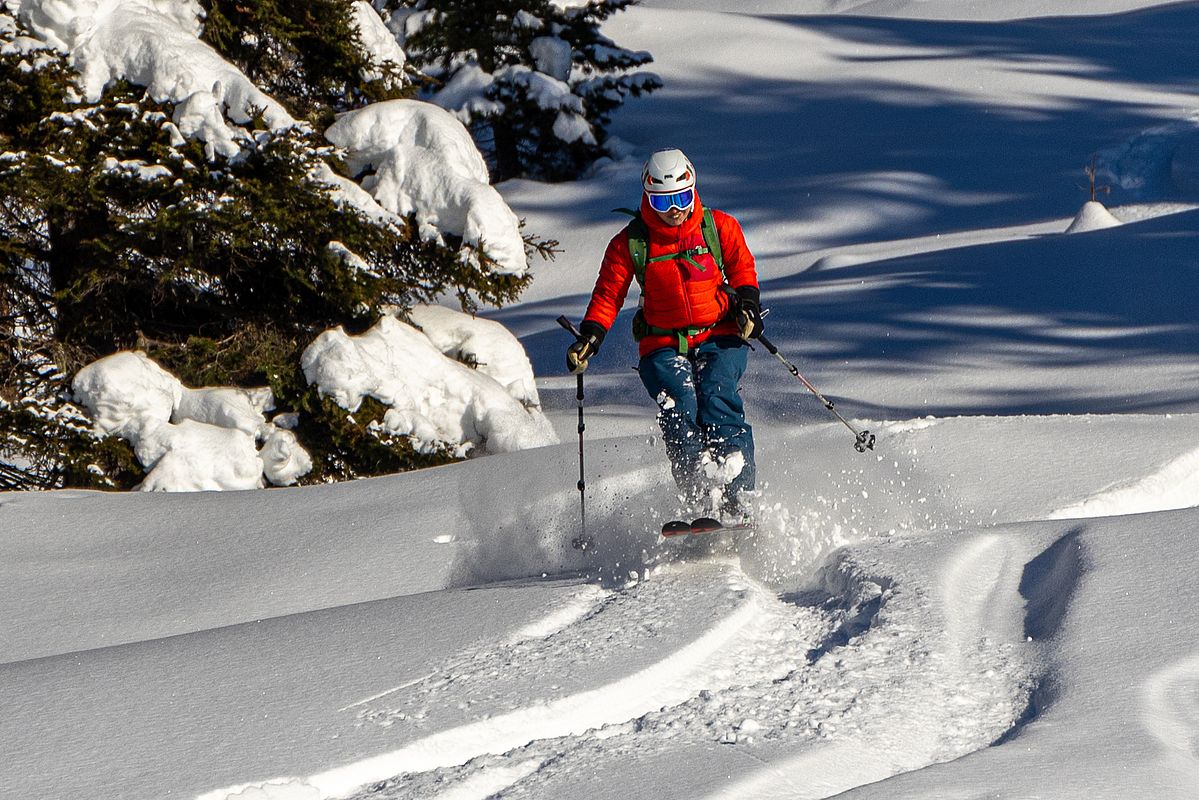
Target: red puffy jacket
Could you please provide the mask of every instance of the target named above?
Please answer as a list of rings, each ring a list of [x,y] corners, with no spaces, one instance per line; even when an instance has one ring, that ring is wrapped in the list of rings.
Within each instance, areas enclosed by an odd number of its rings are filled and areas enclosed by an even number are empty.
[[[718,210],[711,211],[720,238],[724,276],[709,253],[692,257],[702,269],[682,258],[653,262],[656,257],[705,246],[702,233],[703,208],[697,193],[694,208],[689,218],[676,228],[666,225],[652,209],[643,194],[640,212],[649,232],[644,285],[642,289],[642,309],[646,322],[653,328],[675,330],[692,328],[703,329],[687,338],[689,346],[697,345],[713,335],[737,335],[739,331],[729,314],[731,300],[721,286],[725,279],[731,287],[758,286],[755,263],[737,219]],[[600,324],[606,330],[611,328],[623,304],[635,274],[626,230],[622,230],[608,244],[584,319]],[[661,348],[678,346],[678,334],[651,333],[640,340],[639,351],[642,356]]]

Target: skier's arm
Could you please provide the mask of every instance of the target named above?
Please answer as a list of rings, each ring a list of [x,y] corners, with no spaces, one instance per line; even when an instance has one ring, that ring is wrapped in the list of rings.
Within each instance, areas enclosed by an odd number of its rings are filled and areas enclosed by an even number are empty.
[[[601,327],[606,332],[615,321],[625,300],[634,276],[634,271],[626,235],[622,232],[610,241],[606,250],[588,308],[584,316],[584,324],[591,322]]]
[[[755,259],[748,246],[741,226],[735,218],[716,210],[714,215],[720,237],[724,271],[727,282],[735,289],[746,287],[758,287]]]
[[[754,258],[745,240],[744,233],[736,219],[726,214],[717,217],[717,226],[720,237],[726,279],[733,288],[736,296],[734,315],[742,336],[746,340],[760,336],[764,330],[760,307],[760,295]]]

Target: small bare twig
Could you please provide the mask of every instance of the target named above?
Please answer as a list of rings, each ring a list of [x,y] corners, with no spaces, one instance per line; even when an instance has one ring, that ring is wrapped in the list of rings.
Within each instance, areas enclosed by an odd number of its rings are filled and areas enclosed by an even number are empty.
[[[1089,180],[1089,184],[1090,200],[1093,202],[1097,200],[1097,194],[1100,192],[1110,195],[1111,189],[1110,185],[1097,185],[1097,158],[1093,155],[1090,164],[1083,169]]]

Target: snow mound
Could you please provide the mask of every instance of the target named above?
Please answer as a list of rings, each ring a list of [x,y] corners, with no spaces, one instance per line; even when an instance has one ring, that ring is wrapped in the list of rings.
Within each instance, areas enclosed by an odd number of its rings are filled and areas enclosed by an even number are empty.
[[[1088,201],[1083,206],[1065,232],[1069,234],[1086,232],[1104,229],[1118,226],[1122,224],[1117,218],[1113,216],[1103,204],[1096,201]]]
[[[271,390],[224,387],[189,388],[141,352],[122,351],[93,362],[79,371],[71,385],[76,399],[89,409],[96,436],[117,435],[130,443],[147,476],[139,488],[144,491],[197,491],[257,489],[264,485],[263,476],[274,485],[291,485],[312,468],[311,458],[290,432],[279,429],[263,417],[275,405]],[[257,440],[265,441],[261,453],[256,450]]]
[[[1195,449],[1173,460],[1154,473],[1098,493],[1080,502],[1059,509],[1050,514],[1051,519],[1091,518],[1199,507],[1199,449]]]
[[[476,364],[478,371],[493,378],[512,396],[528,408],[540,408],[540,401],[531,364],[520,342],[502,325],[493,321],[471,316],[442,306],[417,306],[410,311],[411,319],[443,354],[454,359]]]
[[[345,113],[324,133],[327,139],[348,151],[347,165],[355,175],[373,173],[362,179],[363,187],[386,209],[403,217],[414,212],[423,237],[435,239],[441,230],[461,237],[466,244],[484,249],[500,274],[524,274],[528,267],[518,219],[490,183],[488,168],[465,127],[448,112],[431,104],[412,100],[392,100]]]
[[[308,381],[346,410],[354,413],[368,395],[391,407],[380,424],[389,433],[407,436],[419,452],[431,452],[447,446],[460,457],[477,448],[494,454],[559,443],[547,418],[537,408],[526,408],[492,377],[445,357],[425,333],[392,317],[385,317],[362,336],[349,336],[341,327],[322,333],[305,351],[300,362]]]
[[[139,351],[117,353],[86,366],[76,375],[72,387],[77,400],[85,404],[90,411],[96,436],[116,435],[128,438],[150,422],[168,422],[182,396],[184,388],[181,382]]]

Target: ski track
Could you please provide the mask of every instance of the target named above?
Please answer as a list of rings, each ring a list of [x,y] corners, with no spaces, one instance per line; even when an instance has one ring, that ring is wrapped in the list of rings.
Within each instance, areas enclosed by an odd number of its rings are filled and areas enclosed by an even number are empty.
[[[1178,661],[1154,674],[1144,687],[1142,696],[1143,722],[1147,728],[1164,746],[1163,767],[1179,774],[1189,786],[1199,784],[1199,651],[1189,657]]]
[[[419,773],[401,775],[355,798],[485,798],[503,789],[505,797],[553,796],[544,784],[597,761],[631,753],[679,746],[689,741],[747,742],[767,727],[756,719],[771,713],[758,695],[765,684],[785,679],[805,662],[808,652],[830,631],[831,616],[814,608],[793,606],[750,579],[731,563],[710,562],[669,564],[652,571],[649,579],[626,590],[623,602],[615,600],[576,626],[562,631],[555,671],[570,673],[588,663],[559,663],[598,637],[624,651],[623,633],[645,625],[647,612],[665,625],[675,624],[679,613],[694,617],[707,605],[736,599],[736,608],[690,645],[626,679],[566,700],[555,711],[568,711],[567,705],[603,707],[594,719],[574,723],[575,731],[540,737],[525,734],[515,750],[493,747],[491,755]],[[467,786],[486,787],[486,791],[471,795]]]
[[[802,613],[798,632],[794,608],[785,606],[768,590],[748,580],[733,563],[711,562],[661,565],[649,578],[615,591],[582,590],[567,607],[526,628],[518,637],[463,653],[426,678],[377,694],[344,709],[357,709],[357,725],[381,725],[410,740],[393,751],[288,782],[296,792],[315,789],[320,798],[344,797],[365,786],[369,797],[485,797],[536,774],[542,764],[559,757],[567,743],[594,742],[631,731],[643,717],[702,696],[711,697],[742,679],[746,671],[784,675],[825,632],[818,612]],[[792,640],[791,661],[780,661],[761,643],[781,637]],[[202,794],[201,800],[220,800],[261,784],[248,784]],[[612,676],[596,688],[594,676]]]
[[[992,535],[969,539],[952,558],[938,587],[898,586],[857,572],[853,563],[843,564],[852,599],[840,610],[790,603],[730,566],[676,564],[611,599],[582,622],[555,634],[570,651],[598,633],[593,626],[634,628],[647,603],[659,614],[678,613],[680,584],[685,581],[692,597],[711,598],[713,573],[725,582],[720,594],[744,597],[742,605],[690,646],[627,679],[549,705],[557,711],[602,704],[605,713],[553,735],[554,723],[533,730],[525,710],[510,719],[522,725],[523,736],[490,741],[487,754],[418,772],[398,773],[354,798],[485,798],[501,791],[506,798],[560,797],[574,790],[573,778],[625,759],[713,743],[728,745],[756,760],[757,745],[782,743],[802,755],[765,763],[747,779],[717,791],[711,798],[823,798],[858,785],[953,758],[987,746],[1010,729],[1025,707],[1033,682],[1026,660],[1018,653],[1020,601],[1016,586],[1021,566],[1006,538]],[[867,628],[824,653],[819,649],[839,625],[868,613],[877,607]],[[539,673],[578,670],[557,655]],[[626,691],[644,696],[638,706],[622,704]],[[664,675],[674,676],[674,688],[660,686]],[[934,617],[941,607],[950,609],[945,620]],[[853,777],[846,779],[845,763],[854,763]],[[507,751],[505,743],[523,741]]]
[[[834,546],[841,533],[824,531],[825,538],[798,554],[769,541],[738,541],[740,554],[724,560],[706,548],[671,547],[646,560],[624,586],[584,585],[551,611],[508,636],[468,649],[417,679],[381,690],[337,710],[348,725],[379,729],[396,741],[392,750],[297,779],[274,779],[263,799],[370,798],[533,798],[567,795],[598,769],[614,770],[623,759],[682,751],[694,746],[726,745],[757,766],[739,771],[710,798],[824,798],[860,785],[962,756],[993,743],[1019,720],[1034,684],[1020,630],[1019,561],[1013,540],[1001,534],[968,535],[950,557],[914,576],[883,566],[862,566],[857,548],[840,551],[824,570],[839,576],[824,581],[833,600],[817,605],[791,600],[744,574],[743,567],[769,580],[778,557],[792,566]],[[257,782],[206,793],[199,800],[258,797],[267,784]]]
[[[898,774],[953,759],[989,745],[1012,727],[1025,706],[1034,681],[1025,660],[1017,653],[1019,608],[1017,585],[1020,573],[1008,543],[999,535],[974,538],[962,546],[947,565],[941,586],[936,591],[910,586],[878,587],[882,601],[872,627],[820,660],[799,680],[798,705],[791,708],[804,722],[810,743],[798,748],[801,753],[711,795],[709,800],[760,799],[816,800]],[[937,607],[949,610],[944,620],[936,617]]]
[[[594,612],[608,593],[598,586],[588,584],[557,610],[538,621],[533,622],[514,632],[508,643],[514,645],[530,640],[545,639],[579,621]]]

